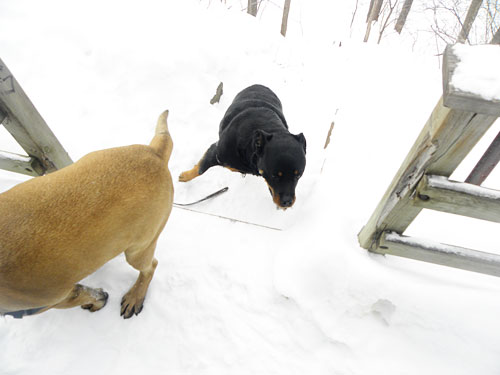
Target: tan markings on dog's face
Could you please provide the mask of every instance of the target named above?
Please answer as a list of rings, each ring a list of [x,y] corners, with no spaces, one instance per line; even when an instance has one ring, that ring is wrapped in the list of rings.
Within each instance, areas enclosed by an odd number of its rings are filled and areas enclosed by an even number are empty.
[[[261,169],[259,169],[259,174],[262,175],[263,175],[264,171]]]
[[[278,209],[279,208],[285,210],[286,210],[287,207],[282,207],[280,204],[280,195],[276,193],[275,192],[273,188],[266,182],[267,184],[272,196],[273,201],[276,205]],[[295,198],[294,199],[295,201]]]
[[[280,177],[284,176],[282,175],[284,174],[280,171],[276,174]]]
[[[296,175],[296,177],[299,173],[299,171],[298,170],[294,170],[294,175]]]

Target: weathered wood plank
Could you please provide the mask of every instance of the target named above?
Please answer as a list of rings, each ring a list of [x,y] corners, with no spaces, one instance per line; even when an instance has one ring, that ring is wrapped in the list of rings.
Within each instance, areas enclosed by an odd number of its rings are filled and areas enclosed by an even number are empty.
[[[470,249],[455,246],[447,245],[436,242],[410,237],[400,235],[394,232],[384,232],[380,239],[380,245],[375,252],[382,254],[388,254],[432,263],[495,276],[500,276],[500,255],[488,253]]]
[[[417,187],[415,197],[414,195],[413,204],[418,207],[436,210],[494,222],[500,222],[500,191],[484,188],[471,184],[453,181],[448,180],[446,177],[430,175],[426,175],[422,179]]]
[[[495,116],[487,116],[448,108],[443,106],[441,97],[435,108],[426,124],[377,207],[367,223],[362,229],[358,236],[359,243],[364,249],[373,250],[377,247],[377,241],[381,233],[385,230],[392,230],[402,234],[422,209],[412,204],[411,199],[417,184],[425,173],[436,174],[449,177],[477,142],[484,134],[495,120]]]
[[[484,181],[490,174],[496,166],[500,160],[500,132],[495,138],[471,172],[464,182],[477,185],[481,185]]]
[[[13,75],[0,58],[0,109],[7,117],[3,122],[4,127],[8,130],[29,156],[33,157],[38,159],[45,172],[50,172],[54,170],[62,168],[72,163],[71,159],[25,93]]]
[[[487,100],[475,93],[462,91],[455,87],[452,83],[453,77],[460,60],[455,51],[453,45],[448,45],[445,50],[443,60],[443,91],[444,105],[447,107],[498,117],[500,116],[500,100]],[[500,46],[491,46],[491,48],[500,48]]]
[[[0,151],[0,169],[6,170],[31,176],[38,176],[43,173],[43,169],[40,165],[37,159],[31,157]]]

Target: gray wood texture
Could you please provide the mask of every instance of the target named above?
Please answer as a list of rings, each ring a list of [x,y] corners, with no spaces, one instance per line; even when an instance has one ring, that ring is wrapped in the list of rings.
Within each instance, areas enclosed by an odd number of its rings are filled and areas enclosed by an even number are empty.
[[[27,153],[30,157],[38,159],[44,173],[48,173],[66,166],[73,162],[25,93],[13,75],[0,58],[0,111],[4,113],[7,117],[2,122],[4,126]]]
[[[446,107],[452,108],[499,117],[500,115],[500,100],[487,100],[474,93],[462,91],[459,90],[451,84],[455,71],[460,61],[454,50],[453,45],[448,45],[445,50],[443,60],[443,102]],[[491,48],[500,48],[500,46],[491,46]]]
[[[375,252],[381,254],[389,254],[432,263],[495,276],[500,276],[500,255],[488,253],[470,249],[438,243],[400,235],[394,232],[384,232],[380,239],[380,245]]]
[[[496,166],[500,160],[500,132],[495,138],[483,155],[464,182],[476,185],[481,185],[484,181],[490,174]]]
[[[413,205],[423,208],[431,209],[454,214],[500,223],[500,191],[481,187],[470,184],[448,180],[446,177],[430,175],[426,175],[422,179],[417,187],[413,201]]]
[[[31,157],[0,151],[0,169],[6,170],[31,176],[38,176],[44,172],[40,165],[37,159]]]
[[[377,249],[379,236],[388,229],[402,234],[420,212],[422,208],[414,205],[412,199],[416,186],[424,174],[434,174],[449,177],[473,147],[495,121],[496,117],[477,114],[444,107],[441,97],[430,117],[377,207],[367,223],[362,229],[358,236],[359,242],[362,247],[369,250]]]

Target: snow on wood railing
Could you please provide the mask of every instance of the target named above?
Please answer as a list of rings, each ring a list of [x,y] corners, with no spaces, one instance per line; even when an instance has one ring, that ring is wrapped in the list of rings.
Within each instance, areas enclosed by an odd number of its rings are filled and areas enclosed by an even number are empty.
[[[500,116],[500,76],[497,69],[500,65],[500,45],[483,45],[471,46],[458,44],[447,46],[444,54],[443,63],[443,89],[444,105],[451,108],[455,108],[472,112],[496,116]]]
[[[38,176],[43,174],[44,170],[40,165],[37,159],[27,156],[6,152],[0,150],[0,169],[7,170],[13,172],[24,174],[32,176]]]
[[[481,187],[471,184],[453,181],[448,180],[446,177],[440,176],[426,175],[422,179],[417,187],[415,197],[414,195],[413,204],[420,207],[490,221],[500,223],[500,191]]]
[[[393,255],[412,259],[475,272],[496,276],[500,276],[500,255],[474,250],[456,246],[442,244],[438,242],[417,238],[399,235],[398,233],[387,231],[381,236],[379,249],[374,252]]]
[[[373,214],[358,236],[362,248],[371,249],[377,247],[377,241],[383,231],[389,229],[402,234],[422,209],[412,204],[412,197],[419,181],[427,173],[449,177],[469,152],[489,128],[497,117],[482,115],[444,107],[440,99],[426,124],[393,180]]]
[[[0,58],[0,113],[1,123],[27,153],[29,158],[36,159],[39,163],[31,163],[32,171],[25,170],[30,168],[23,164],[25,174],[33,172],[40,174],[48,173],[66,166],[73,162],[34,106],[10,71]],[[9,170],[19,170],[19,158],[10,156],[4,153],[1,164]],[[26,159],[25,162],[30,163]]]
[[[475,88],[468,84],[462,84],[468,80],[461,78],[454,78],[467,73],[461,73],[460,66],[467,59],[455,55],[465,56],[461,48],[476,48],[468,46],[447,47],[443,69],[443,83],[444,93],[393,180],[370,218],[358,235],[359,242],[362,247],[376,253],[397,255],[439,264],[500,276],[500,256],[465,249],[459,253],[467,255],[457,257],[457,251],[441,251],[443,247],[427,246],[424,242],[401,236],[423,208],[428,208],[496,222],[500,222],[500,192],[468,184],[449,181],[448,178],[500,115],[500,90],[496,93],[495,88],[499,81],[497,71],[500,61],[479,68],[484,76],[496,78],[488,78]],[[499,46],[488,46],[492,54],[497,54]]]

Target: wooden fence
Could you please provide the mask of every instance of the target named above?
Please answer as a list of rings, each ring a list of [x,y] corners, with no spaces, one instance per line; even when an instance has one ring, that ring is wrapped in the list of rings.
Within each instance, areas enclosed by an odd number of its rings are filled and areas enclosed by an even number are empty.
[[[0,60],[0,122],[25,151],[28,155],[20,155],[0,150],[0,168],[11,171],[34,176],[42,175],[64,167],[72,163],[71,159],[34,106],[25,93],[7,66]]]
[[[485,188],[467,183],[450,181],[449,177],[474,146],[500,115],[500,103],[494,100],[488,101],[476,95],[458,90],[450,83],[458,61],[452,46],[448,46],[445,52],[443,64],[443,96],[438,102],[426,124],[377,207],[369,220],[358,235],[359,242],[362,247],[375,253],[396,255],[409,258],[492,275],[500,276],[500,255],[492,254],[431,241],[404,236],[404,232],[420,212],[424,208],[493,221],[500,222],[500,191]]]

